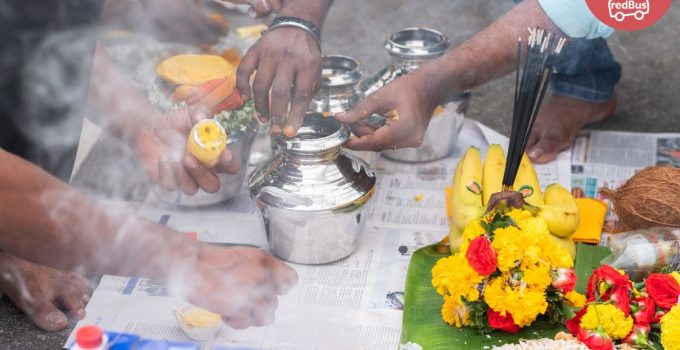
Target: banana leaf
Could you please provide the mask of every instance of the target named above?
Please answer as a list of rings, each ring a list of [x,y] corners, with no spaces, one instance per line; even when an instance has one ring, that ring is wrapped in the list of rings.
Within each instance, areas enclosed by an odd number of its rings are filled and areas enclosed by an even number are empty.
[[[517,343],[521,339],[553,338],[555,334],[565,329],[560,325],[552,325],[544,321],[538,320],[530,327],[526,328],[514,335],[496,331],[488,335],[480,334],[475,328],[463,328],[459,329],[446,324],[442,321],[440,312],[443,300],[431,285],[431,269],[439,259],[447,255],[435,252],[434,246],[428,246],[420,249],[412,255],[407,276],[401,340],[401,344],[412,342],[421,346],[423,350],[466,349],[489,349],[494,346],[510,343]],[[577,258],[575,269],[580,280],[585,278],[581,276],[589,276],[592,271],[600,265],[599,261],[610,252],[607,248],[578,244],[577,249]],[[580,285],[582,292],[585,288],[585,281]]]

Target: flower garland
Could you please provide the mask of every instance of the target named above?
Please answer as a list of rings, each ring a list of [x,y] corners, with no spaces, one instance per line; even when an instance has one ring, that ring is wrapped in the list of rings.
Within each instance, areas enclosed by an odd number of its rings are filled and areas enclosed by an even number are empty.
[[[586,293],[587,301],[573,317],[567,321],[566,325],[570,332],[591,349],[604,350],[613,349],[615,344],[624,343],[636,348],[645,349],[660,349],[659,345],[668,350],[680,350],[680,275],[677,271],[670,274],[651,273],[643,283],[633,284],[625,273],[605,265],[593,271],[588,283]]]
[[[535,216],[528,210],[515,209],[508,212],[497,211],[467,226],[462,234],[462,242],[459,252],[439,260],[432,270],[432,284],[444,300],[441,312],[443,322],[456,327],[473,326],[483,333],[499,330],[510,333],[518,333],[522,328],[530,326],[541,314],[554,323],[563,322],[567,315],[573,315],[575,309],[584,306],[585,297],[573,291],[576,279],[573,269],[573,261],[569,253],[551,240],[549,231],[544,220]]]

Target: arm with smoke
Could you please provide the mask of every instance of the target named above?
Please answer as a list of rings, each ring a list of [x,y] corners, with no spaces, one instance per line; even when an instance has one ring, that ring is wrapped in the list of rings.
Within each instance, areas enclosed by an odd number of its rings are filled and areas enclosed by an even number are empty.
[[[64,270],[152,278],[167,283],[171,294],[186,298],[193,303],[221,314],[230,326],[240,328],[272,322],[278,295],[285,293],[297,280],[295,271],[261,250],[246,248],[219,248],[209,246],[187,239],[166,227],[128,214],[107,209],[95,201],[76,191],[29,163],[0,149],[0,171],[3,175],[0,187],[4,199],[0,202],[0,249],[24,259]]]

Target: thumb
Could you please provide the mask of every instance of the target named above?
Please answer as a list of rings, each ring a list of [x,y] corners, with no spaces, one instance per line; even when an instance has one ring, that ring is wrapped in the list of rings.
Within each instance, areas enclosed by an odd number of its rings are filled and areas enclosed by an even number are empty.
[[[338,113],[335,118],[344,123],[355,123],[367,119],[374,114],[382,114],[389,110],[388,105],[388,101],[380,98],[377,92],[370,95],[355,106],[351,108],[346,112]]]

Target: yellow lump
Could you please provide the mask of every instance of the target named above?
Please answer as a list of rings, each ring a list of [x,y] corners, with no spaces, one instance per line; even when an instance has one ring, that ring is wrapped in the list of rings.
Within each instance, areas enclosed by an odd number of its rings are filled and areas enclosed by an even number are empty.
[[[221,56],[213,55],[182,54],[170,57],[159,64],[156,68],[156,74],[169,84],[197,86],[209,81],[217,79],[221,79],[227,76],[235,76],[236,68]]]
[[[220,324],[222,322],[221,317],[217,314],[211,312],[197,307],[193,307],[188,311],[182,313],[181,316],[182,320],[187,326],[195,328],[210,328]]]
[[[212,167],[216,165],[222,152],[226,149],[227,141],[227,133],[218,121],[211,119],[207,119],[199,122],[192,128],[187,141],[187,148],[189,153],[200,161],[204,165],[208,167]]]

